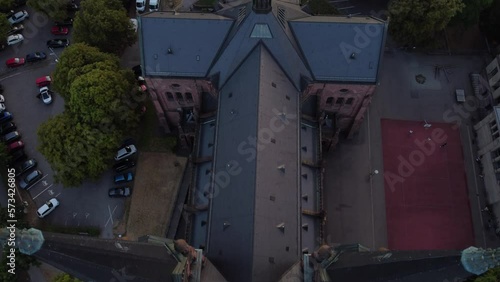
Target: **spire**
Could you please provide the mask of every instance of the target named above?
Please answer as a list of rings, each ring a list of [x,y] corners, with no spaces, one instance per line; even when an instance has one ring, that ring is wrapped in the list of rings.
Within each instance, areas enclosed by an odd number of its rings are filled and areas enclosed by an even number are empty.
[[[271,4],[271,0],[253,0],[253,11],[257,13],[267,13],[271,11],[272,9]]]

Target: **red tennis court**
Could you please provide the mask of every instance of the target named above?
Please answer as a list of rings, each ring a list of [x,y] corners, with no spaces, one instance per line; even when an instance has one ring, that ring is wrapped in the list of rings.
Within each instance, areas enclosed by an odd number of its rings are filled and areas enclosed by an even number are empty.
[[[381,119],[382,131],[386,207],[387,219],[388,247],[395,250],[450,249],[461,249],[474,245],[474,239],[471,215],[466,183],[464,163],[459,131],[452,128],[453,124],[439,123],[431,123],[432,127],[424,128],[424,121],[406,121]]]

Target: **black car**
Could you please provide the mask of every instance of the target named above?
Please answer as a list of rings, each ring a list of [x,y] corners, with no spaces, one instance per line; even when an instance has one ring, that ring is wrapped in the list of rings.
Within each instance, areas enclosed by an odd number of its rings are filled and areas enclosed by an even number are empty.
[[[10,159],[8,165],[8,166],[12,166],[17,162],[26,159],[27,157],[24,151],[25,150],[18,150],[11,154],[10,155]]]
[[[53,39],[48,41],[47,42],[47,46],[51,48],[63,48],[68,46],[69,44],[69,40],[67,39]]]
[[[131,159],[126,159],[124,160],[119,162],[114,165],[113,168],[114,168],[116,172],[121,172],[126,170],[135,166],[135,162],[130,160]]]
[[[46,59],[47,56],[46,55],[44,52],[33,52],[35,53],[31,53],[27,55],[26,56],[26,62],[33,62],[40,61]]]
[[[37,166],[37,163],[35,159],[30,159],[17,166],[15,170],[15,176],[17,177],[21,175],[25,172]]]
[[[12,35],[21,33],[24,29],[24,26],[21,24],[11,25],[11,30],[7,32],[7,35]]]
[[[118,187],[116,188],[112,188],[108,190],[108,196],[111,197],[127,197],[131,195],[131,192],[130,187]]]
[[[7,123],[0,125],[0,135],[3,135],[13,131],[18,127],[12,122],[7,122]]]
[[[21,137],[20,133],[17,131],[12,131],[14,132],[10,132],[4,135],[0,138],[2,142],[5,142],[7,144],[11,143],[20,139]]]
[[[54,23],[58,26],[72,26],[73,24],[73,20],[72,18],[68,18],[63,21],[61,21]]]
[[[11,121],[13,118],[12,114],[9,112],[5,111],[0,113],[0,124],[1,124]]]

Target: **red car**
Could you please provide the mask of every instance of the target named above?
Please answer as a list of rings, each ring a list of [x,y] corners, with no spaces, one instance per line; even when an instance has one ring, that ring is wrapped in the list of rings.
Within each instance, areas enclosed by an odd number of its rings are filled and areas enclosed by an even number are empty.
[[[51,30],[51,33],[55,35],[67,35],[69,33],[69,29],[67,27],[57,26],[53,26]]]
[[[7,68],[8,67],[16,67],[21,66],[25,64],[25,59],[23,58],[11,58],[6,61]]]
[[[36,79],[36,84],[38,87],[42,87],[50,85],[52,80],[51,76],[44,76]]]
[[[17,141],[15,142],[14,142],[8,145],[8,149],[10,152],[18,150],[24,147],[24,145],[23,141]]]

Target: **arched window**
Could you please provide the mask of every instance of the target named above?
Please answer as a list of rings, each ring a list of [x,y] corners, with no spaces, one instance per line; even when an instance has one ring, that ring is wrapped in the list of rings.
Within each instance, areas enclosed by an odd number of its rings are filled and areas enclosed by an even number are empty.
[[[332,105],[333,103],[333,97],[328,97],[326,101],[327,106],[328,105]]]
[[[354,100],[354,98],[348,98],[346,101],[346,105],[352,105],[352,104]]]

